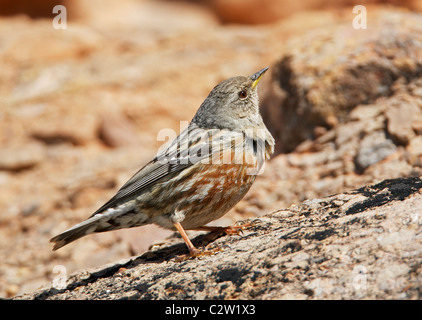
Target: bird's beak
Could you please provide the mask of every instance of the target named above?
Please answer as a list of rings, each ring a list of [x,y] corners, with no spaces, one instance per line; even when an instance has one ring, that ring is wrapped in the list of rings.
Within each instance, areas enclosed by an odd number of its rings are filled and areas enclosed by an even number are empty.
[[[253,81],[252,85],[252,89],[254,89],[257,85],[265,72],[270,68],[267,67],[257,72],[250,76],[250,77]]]

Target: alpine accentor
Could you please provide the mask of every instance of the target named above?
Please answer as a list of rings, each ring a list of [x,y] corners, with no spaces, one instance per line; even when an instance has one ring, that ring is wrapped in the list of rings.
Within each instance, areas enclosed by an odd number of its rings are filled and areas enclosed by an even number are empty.
[[[87,234],[140,226],[153,223],[168,229],[177,229],[187,245],[191,256],[207,253],[194,247],[186,234],[185,229],[207,230],[215,230],[219,227],[207,227],[206,224],[223,216],[247,193],[264,163],[274,151],[274,140],[264,124],[259,112],[257,86],[262,76],[269,68],[265,68],[248,77],[241,76],[228,79],[218,84],[210,93],[200,107],[187,128],[164,150],[160,152],[131,178],[116,194],[89,218],[50,240],[55,243],[53,251]],[[235,231],[238,227],[220,228],[228,233]]]

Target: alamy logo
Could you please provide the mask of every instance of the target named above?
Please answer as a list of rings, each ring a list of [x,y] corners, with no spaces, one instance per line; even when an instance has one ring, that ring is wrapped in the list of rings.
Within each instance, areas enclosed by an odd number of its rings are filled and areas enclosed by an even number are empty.
[[[361,5],[355,5],[353,9],[353,13],[356,14],[356,15],[353,20],[352,24],[353,28],[357,30],[360,29],[367,29],[367,11],[365,6]]]
[[[67,29],[67,11],[65,6],[61,5],[56,5],[55,7],[54,5],[52,12],[53,14],[57,14],[53,19],[52,24],[54,29],[58,30],[59,29]]]

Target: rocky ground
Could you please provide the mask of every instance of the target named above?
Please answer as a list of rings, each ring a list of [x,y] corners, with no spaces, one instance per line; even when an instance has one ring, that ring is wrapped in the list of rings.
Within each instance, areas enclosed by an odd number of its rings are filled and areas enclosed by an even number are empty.
[[[403,2],[407,8],[368,5],[368,30],[352,29],[353,12],[349,3],[312,12],[315,6],[291,11],[289,15],[272,18],[268,21],[243,21],[254,25],[229,24],[237,18],[225,18],[221,0],[204,5],[188,2],[128,1],[118,4],[109,0],[100,11],[96,2],[73,1],[66,30],[52,28],[52,16],[35,20],[23,15],[0,18],[0,59],[3,67],[0,85],[0,238],[0,297],[10,297],[34,291],[54,280],[58,270],[64,270],[69,277],[66,290],[47,290],[21,296],[27,298],[309,298],[420,298],[420,247],[420,179],[385,181],[373,188],[350,191],[386,179],[422,176],[422,21],[416,1]],[[230,76],[251,74],[265,66],[270,66],[271,74],[263,79],[260,88],[263,115],[277,142],[277,152],[246,197],[230,213],[215,224],[226,225],[240,219],[255,218],[276,211],[259,219],[256,226],[244,234],[244,239],[219,237],[217,243],[228,243],[229,247],[214,257],[175,264],[166,258],[185,249],[178,239],[170,232],[151,226],[90,236],[53,253],[48,239],[87,217],[101,205],[142,165],[151,158],[166,140],[163,129],[180,131],[180,121],[189,121],[202,101],[216,83]],[[202,286],[197,269],[215,280],[214,289],[182,291],[188,280]],[[366,276],[366,290],[343,289],[362,273]],[[179,278],[153,284],[158,274],[167,274],[171,271]],[[248,258],[251,253],[263,260],[253,269]],[[151,245],[167,238],[167,244],[145,253]],[[96,273],[75,271],[110,264]],[[101,284],[114,288],[108,297]],[[145,271],[151,272],[148,279],[138,275]],[[386,284],[380,283],[383,277],[392,280]]]
[[[253,226],[244,232],[242,236],[225,236],[214,241],[213,245],[224,249],[215,255],[179,262],[170,257],[186,251],[183,243],[167,244],[160,248],[156,248],[138,257],[72,275],[66,278],[58,272],[52,287],[16,297],[16,299],[417,299],[421,298],[422,239],[421,234],[422,180],[418,178],[400,178],[386,181],[354,191],[320,199],[313,199],[252,220]],[[203,235],[193,239],[197,245],[209,243]]]

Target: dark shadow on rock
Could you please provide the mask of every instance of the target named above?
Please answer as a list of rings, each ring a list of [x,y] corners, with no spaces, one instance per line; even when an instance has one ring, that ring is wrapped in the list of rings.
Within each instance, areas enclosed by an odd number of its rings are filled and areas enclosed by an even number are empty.
[[[370,186],[366,186],[355,191],[355,193],[360,193],[369,198],[352,206],[346,211],[346,215],[359,213],[369,209],[381,206],[394,200],[398,200],[402,201],[411,195],[418,192],[422,187],[422,180],[417,177],[411,177],[409,178],[391,179],[385,180],[375,185]]]

